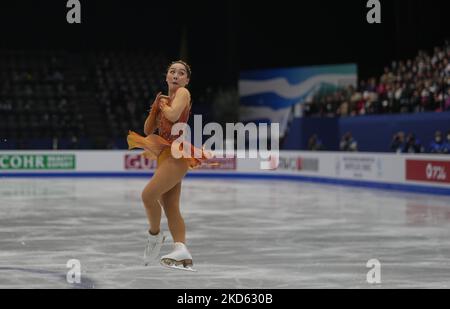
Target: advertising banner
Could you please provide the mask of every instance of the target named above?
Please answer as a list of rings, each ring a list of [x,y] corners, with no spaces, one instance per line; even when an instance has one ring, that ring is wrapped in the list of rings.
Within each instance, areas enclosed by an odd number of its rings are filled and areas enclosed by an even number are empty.
[[[318,152],[280,151],[278,155],[272,155],[268,158],[260,157],[250,158],[241,152],[227,158],[217,158],[208,161],[217,165],[203,165],[198,168],[188,171],[188,175],[210,176],[215,175],[219,177],[223,175],[239,177],[243,175],[251,177],[283,177],[324,181],[329,180],[346,183],[353,181],[369,184],[377,183],[383,185],[401,185],[406,186],[436,188],[440,190],[450,190],[450,156],[408,155],[364,153]],[[69,177],[73,175],[99,176],[103,175],[120,176],[128,176],[151,175],[157,167],[156,161],[144,158],[141,151],[25,151],[0,151],[0,176],[29,175],[63,175]],[[270,163],[271,169],[261,169],[262,161]]]
[[[365,156],[345,155],[343,156],[338,156],[336,160],[336,176],[340,176],[349,178],[364,179],[379,179],[383,177],[383,162],[381,159],[374,156]]]
[[[428,182],[433,183],[446,183],[450,184],[450,161],[419,160],[406,160],[406,180],[411,180]]]
[[[22,154],[0,154],[0,170],[76,170],[76,156],[72,154]]]

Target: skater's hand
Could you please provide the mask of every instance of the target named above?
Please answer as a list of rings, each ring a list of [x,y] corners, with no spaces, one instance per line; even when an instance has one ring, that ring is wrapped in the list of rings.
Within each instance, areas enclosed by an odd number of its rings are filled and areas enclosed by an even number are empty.
[[[168,97],[164,96],[161,96],[159,103],[159,107],[161,111],[164,111],[168,106]]]
[[[151,110],[155,109],[153,108],[159,109],[159,102],[162,95],[162,94],[160,91],[156,96],[156,97],[153,102],[150,109]]]

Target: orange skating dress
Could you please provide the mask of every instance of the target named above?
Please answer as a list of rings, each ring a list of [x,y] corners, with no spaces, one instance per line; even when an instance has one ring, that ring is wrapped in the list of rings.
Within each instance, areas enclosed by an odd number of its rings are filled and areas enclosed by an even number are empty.
[[[151,123],[149,127],[156,127],[158,130],[158,134],[151,134],[146,137],[144,137],[130,130],[127,139],[129,150],[137,148],[144,149],[144,153],[142,155],[148,159],[157,160],[157,166],[159,167],[172,153],[171,149],[172,145],[181,135],[171,135],[172,126],[175,124],[168,120],[160,110],[158,101],[153,104],[150,114],[150,121],[155,123]],[[191,143],[185,142],[184,145],[190,147],[190,157],[182,157],[181,160],[187,160],[190,168],[192,169],[200,166],[204,162],[213,157],[211,153],[207,152],[192,145]],[[189,118],[191,105],[189,104],[184,110],[176,123],[187,123]],[[183,144],[177,145],[177,149],[183,150]],[[168,105],[171,106],[173,99],[169,101]]]

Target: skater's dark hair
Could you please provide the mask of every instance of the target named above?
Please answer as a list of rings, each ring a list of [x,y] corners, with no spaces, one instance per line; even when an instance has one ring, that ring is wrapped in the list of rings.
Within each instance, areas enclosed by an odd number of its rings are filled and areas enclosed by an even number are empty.
[[[176,61],[171,62],[167,68],[167,72],[169,70],[172,65],[177,63],[181,64],[186,68],[187,76],[189,79],[191,76],[191,72],[192,74],[190,66],[185,62],[181,60],[178,60]]]

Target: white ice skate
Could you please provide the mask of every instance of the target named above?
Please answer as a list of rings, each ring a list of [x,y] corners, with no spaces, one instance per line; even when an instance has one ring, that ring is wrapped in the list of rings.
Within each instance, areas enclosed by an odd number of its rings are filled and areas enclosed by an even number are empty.
[[[146,247],[144,253],[144,265],[147,266],[152,263],[156,261],[156,259],[160,252],[161,247],[165,240],[166,236],[161,232],[159,234],[155,235],[148,234],[148,238]]]
[[[160,261],[161,265],[165,267],[183,270],[192,271],[197,271],[193,267],[192,257],[184,243],[176,242],[174,245],[174,250],[170,253],[166,255],[161,257]]]

